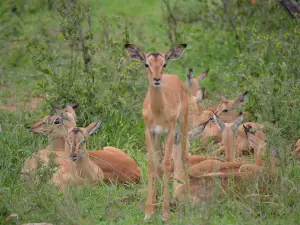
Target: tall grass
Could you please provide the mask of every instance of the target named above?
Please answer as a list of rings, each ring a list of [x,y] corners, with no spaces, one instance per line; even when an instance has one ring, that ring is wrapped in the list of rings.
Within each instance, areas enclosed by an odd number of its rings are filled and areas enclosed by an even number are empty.
[[[142,66],[128,59],[123,48],[126,42],[135,43],[146,51],[167,51],[172,44],[169,36],[167,20],[169,11],[165,7],[165,1],[79,1],[54,1],[53,6],[36,1],[4,1],[0,3],[0,9],[2,29],[0,42],[3,47],[0,57],[0,85],[7,85],[12,90],[0,89],[0,105],[10,102],[17,103],[24,100],[24,93],[29,93],[29,97],[47,94],[47,99],[37,111],[24,111],[20,104],[17,112],[0,111],[0,124],[3,130],[0,134],[0,223],[15,224],[46,221],[56,224],[141,224],[147,189],[144,125],[141,114],[141,107],[147,88],[147,79]],[[230,98],[248,90],[247,109],[253,113],[255,120],[265,125],[267,129],[268,145],[279,150],[281,156],[278,177],[269,183],[263,194],[256,185],[248,185],[244,191],[219,198],[213,201],[186,208],[180,205],[172,208],[170,224],[297,224],[300,219],[300,169],[297,163],[288,159],[295,142],[299,136],[300,118],[298,97],[299,93],[299,21],[291,19],[276,1],[258,1],[254,6],[248,1],[225,1],[226,11],[222,0],[204,1],[169,1],[172,12],[177,22],[178,40],[189,44],[180,62],[171,62],[166,72],[178,74],[183,80],[188,67],[199,73],[210,67],[209,76],[202,84],[212,102],[217,102],[220,93]],[[111,145],[122,149],[136,160],[142,169],[143,177],[139,184],[134,185],[98,184],[94,187],[71,187],[67,195],[59,194],[56,188],[46,182],[36,185],[22,183],[19,178],[19,172],[25,158],[42,148],[47,142],[46,138],[28,133],[24,127],[51,111],[50,103],[62,106],[67,103],[79,103],[78,113],[78,126],[85,126],[99,118],[102,122],[101,130],[88,140],[88,149],[100,149],[105,146]],[[18,214],[19,218],[4,220],[13,213]],[[156,217],[151,223],[160,224],[160,218]],[[88,60],[81,51],[83,42]]]

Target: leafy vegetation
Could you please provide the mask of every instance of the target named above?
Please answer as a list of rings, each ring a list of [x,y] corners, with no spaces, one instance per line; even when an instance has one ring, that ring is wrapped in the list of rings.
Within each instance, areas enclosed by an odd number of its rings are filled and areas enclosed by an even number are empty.
[[[225,196],[213,202],[187,208],[180,206],[174,207],[170,220],[172,224],[295,224],[300,222],[300,166],[287,159],[299,135],[300,125],[299,76],[300,30],[299,21],[294,19],[275,1],[256,1],[255,5],[245,0],[179,1],[157,0],[103,1],[64,0],[58,1],[17,0],[0,2],[1,45],[0,66],[0,105],[16,105],[18,111],[12,112],[0,108],[0,123],[2,130],[0,134],[0,223],[17,224],[23,222],[48,221],[54,224],[142,224],[147,183],[144,126],[141,114],[141,107],[147,88],[147,80],[142,64],[129,60],[124,50],[124,44],[128,42],[137,44],[145,51],[167,51],[173,43],[185,42],[189,45],[181,60],[168,64],[167,72],[177,74],[184,80],[188,67],[199,73],[210,67],[208,78],[201,84],[205,88],[212,103],[216,103],[220,94],[232,98],[245,91],[249,91],[247,109],[254,114],[253,119],[267,126],[268,144],[280,151],[281,158],[278,178],[270,183],[267,193],[259,193],[257,187],[249,186],[244,194]],[[85,126],[99,118],[102,122],[101,131],[88,140],[88,149],[98,149],[111,145],[122,149],[136,160],[143,171],[143,177],[139,184],[121,185],[100,183],[92,188],[88,187],[70,188],[68,195],[59,194],[56,188],[43,181],[37,185],[21,183],[19,173],[25,158],[44,147],[47,141],[44,137],[29,134],[24,127],[51,111],[50,103],[60,106],[70,103],[78,103],[78,125]],[[23,103],[37,96],[46,96],[40,107],[33,111],[24,110]],[[5,220],[12,213],[18,214],[19,218]],[[151,223],[161,224],[158,216]]]

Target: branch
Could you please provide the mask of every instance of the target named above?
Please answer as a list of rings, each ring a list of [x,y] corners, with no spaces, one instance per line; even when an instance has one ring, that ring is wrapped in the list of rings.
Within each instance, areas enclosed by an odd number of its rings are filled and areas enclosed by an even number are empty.
[[[230,16],[230,14],[227,9],[227,4],[226,6],[225,0],[222,0],[224,8],[224,10],[231,24],[233,31],[234,32],[236,36],[236,40],[240,39],[239,38],[238,34],[237,33],[236,27],[234,19]]]

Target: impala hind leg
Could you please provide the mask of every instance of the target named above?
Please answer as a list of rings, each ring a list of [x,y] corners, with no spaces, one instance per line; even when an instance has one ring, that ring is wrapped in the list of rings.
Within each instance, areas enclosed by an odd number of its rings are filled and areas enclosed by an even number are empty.
[[[174,199],[179,201],[183,201],[185,196],[184,196],[187,190],[187,177],[186,179],[187,174],[185,172],[185,168],[187,165],[187,158],[189,157],[187,152],[186,151],[187,147],[186,145],[187,143],[182,143],[182,136],[181,132],[182,130],[181,121],[178,121],[176,126],[175,135],[174,145],[173,147],[172,156],[174,164],[174,170],[173,193],[173,197]],[[185,148],[184,149],[184,144],[185,144]]]

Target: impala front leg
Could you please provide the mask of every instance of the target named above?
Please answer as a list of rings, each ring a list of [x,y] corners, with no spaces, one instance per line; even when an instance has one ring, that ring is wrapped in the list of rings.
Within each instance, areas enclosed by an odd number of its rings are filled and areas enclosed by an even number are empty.
[[[144,220],[146,220],[150,219],[154,212],[156,204],[156,188],[157,190],[156,184],[156,180],[157,180],[156,176],[153,176],[154,170],[153,168],[152,155],[153,148],[152,143],[152,138],[148,129],[146,129],[145,134],[146,138],[147,150],[147,154],[148,174],[148,191],[145,210],[145,215]]]
[[[165,146],[165,154],[163,162],[164,170],[164,198],[162,212],[162,218],[164,221],[168,219],[170,211],[169,206],[169,189],[168,185],[170,177],[171,167],[171,156],[173,148],[173,144],[175,139],[175,127],[172,127],[166,139]]]

